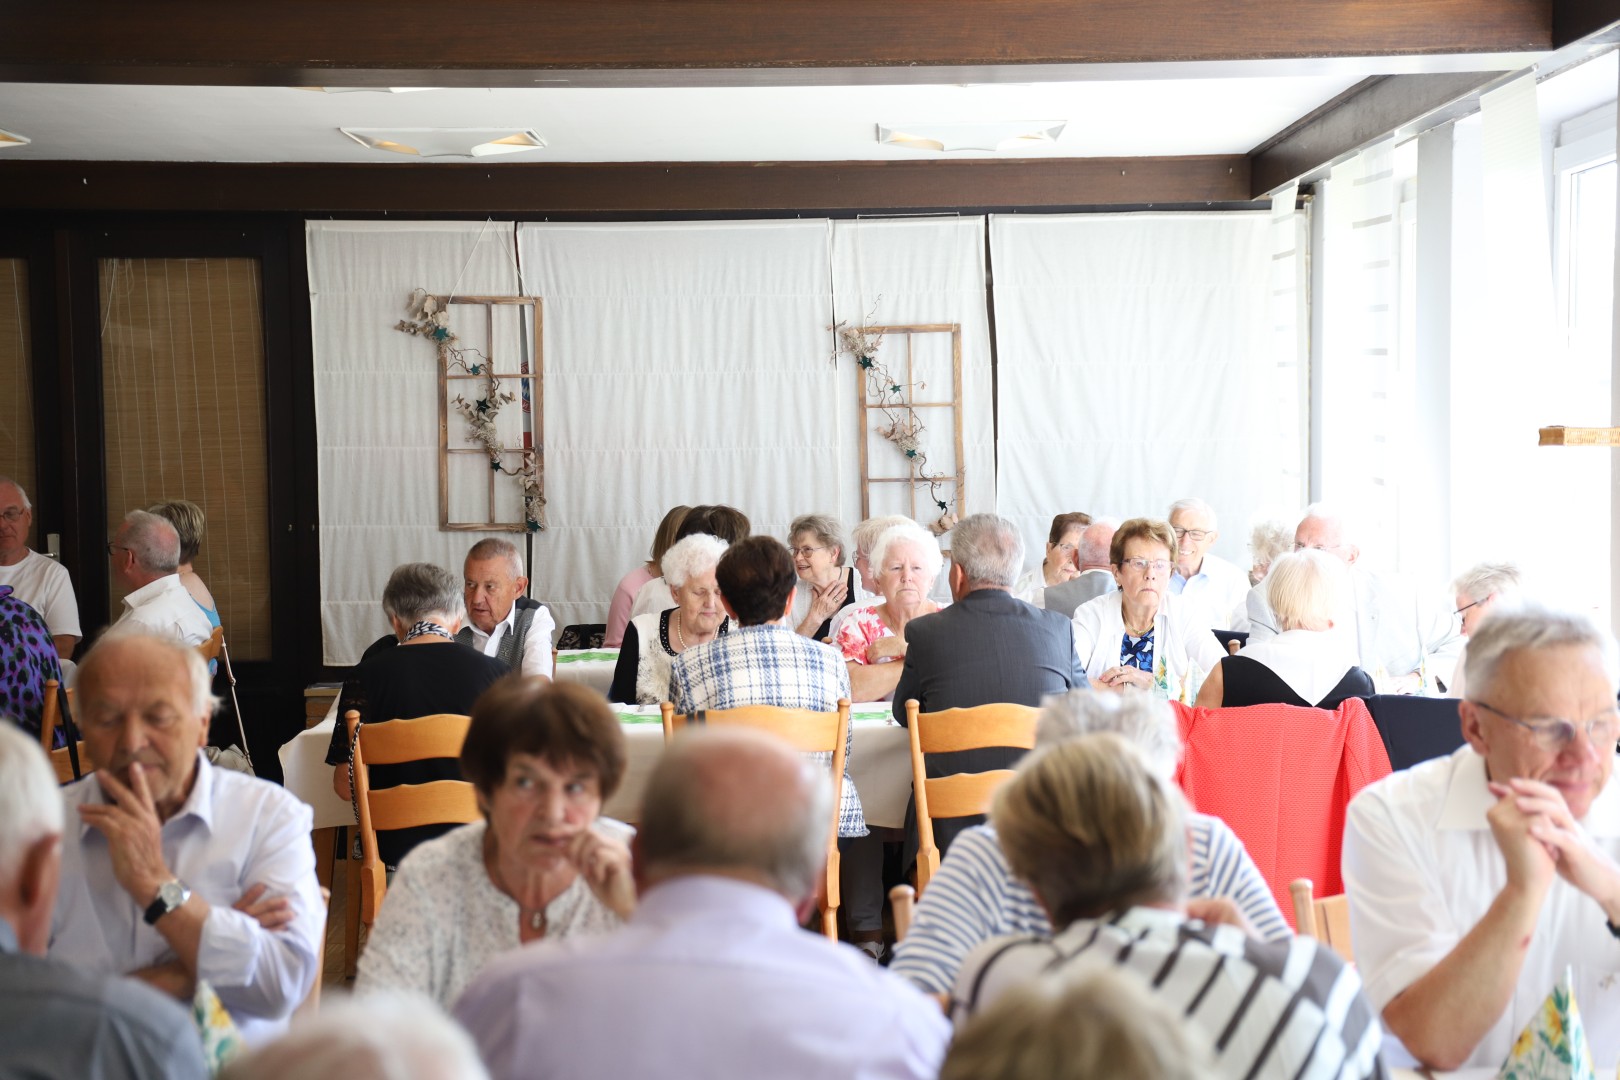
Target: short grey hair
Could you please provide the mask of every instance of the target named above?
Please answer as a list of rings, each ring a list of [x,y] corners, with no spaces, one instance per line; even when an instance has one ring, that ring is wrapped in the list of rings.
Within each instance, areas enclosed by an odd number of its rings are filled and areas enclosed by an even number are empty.
[[[822,546],[838,548],[837,564],[842,565],[849,561],[850,551],[844,536],[843,526],[838,520],[830,515],[819,513],[813,513],[800,516],[791,523],[788,534],[788,540],[790,547],[795,537],[804,532],[811,533]]]
[[[697,533],[686,537],[671,546],[660,562],[661,573],[667,584],[672,588],[682,587],[692,578],[714,570],[729,546],[723,539],[706,533]]]
[[[1470,637],[1465,656],[1464,679],[1469,699],[1491,693],[1499,665],[1508,654],[1522,650],[1535,650],[1569,646],[1598,649],[1612,692],[1620,675],[1620,663],[1614,637],[1583,614],[1557,611],[1534,603],[1506,610],[1493,610],[1484,617]]]
[[[877,541],[883,533],[892,528],[905,524],[917,524],[914,520],[903,515],[888,515],[868,518],[859,523],[852,531],[852,538],[856,553],[863,552],[870,556]]]
[[[800,791],[784,790],[771,808],[761,807],[749,827],[739,828],[737,821],[721,820],[710,810],[716,794],[712,771],[693,763],[721,739],[770,746],[778,738],[760,730],[710,727],[685,732],[663,751],[645,786],[638,838],[643,867],[649,871],[730,868],[758,873],[781,895],[798,899],[815,891],[825,866],[833,789],[825,767],[803,757],[797,761]]]
[[[9,885],[24,852],[43,837],[62,834],[64,826],[63,803],[54,769],[36,739],[25,734],[22,729],[0,717],[0,884]]]
[[[419,562],[403,564],[393,571],[383,591],[382,606],[387,614],[409,624],[421,621],[433,614],[461,618],[465,615],[462,582],[443,568],[433,564]]]
[[[195,715],[211,717],[219,706],[220,699],[212,693],[212,680],[205,661],[197,649],[171,637],[134,624],[115,625],[101,636],[87,654],[77,664],[72,681],[74,688],[84,685],[88,672],[95,672],[112,645],[134,639],[142,639],[156,643],[169,652],[174,662],[185,667],[190,687],[191,707]]]
[[[1191,497],[1178,500],[1172,503],[1168,510],[1166,520],[1170,519],[1177,513],[1183,511],[1191,511],[1207,516],[1211,524],[1211,528],[1218,528],[1218,517],[1213,507],[1206,501],[1200,498]]]
[[[943,556],[936,535],[909,519],[902,524],[887,529],[881,534],[869,552],[869,563],[872,576],[877,576],[890,550],[898,543],[910,543],[916,545],[922,552],[925,573],[936,579],[943,564]]]
[[[1294,532],[1282,521],[1271,519],[1256,523],[1251,530],[1249,545],[1253,563],[1268,567],[1281,555],[1291,551]]]
[[[1013,586],[1022,571],[1024,559],[1024,543],[1018,530],[1010,520],[995,514],[981,513],[963,518],[952,530],[951,549],[953,562],[963,570],[969,585]]]
[[[18,492],[23,510],[27,511],[32,509],[30,501],[26,491],[20,483],[13,479],[4,475],[0,475],[0,487],[8,485],[13,486]]]
[[[1348,607],[1350,586],[1348,572],[1343,560],[1320,551],[1308,549],[1278,556],[1271,566],[1265,581],[1267,603],[1276,617],[1278,630],[1326,629],[1325,623],[1339,617]]]
[[[525,576],[525,569],[522,555],[517,546],[510,540],[496,537],[481,539],[469,549],[464,561],[482,561],[500,558],[506,559],[513,580]]]
[[[124,516],[123,544],[134,556],[136,565],[145,572],[164,575],[176,573],[179,565],[181,545],[177,530],[169,521],[162,517],[144,510],[133,510]]]
[[[381,991],[327,1003],[306,1019],[295,1019],[288,1033],[230,1062],[220,1074],[220,1080],[277,1080],[292,1076],[310,1080],[488,1080],[488,1074],[468,1033],[424,995],[399,991]]]
[[[1338,528],[1340,546],[1357,546],[1356,526],[1352,519],[1341,507],[1325,501],[1318,501],[1307,506],[1300,519],[1299,525],[1308,520],[1318,520],[1330,523]],[[1293,542],[1290,536],[1290,548]]]
[[[1083,531],[1077,551],[1080,564],[1105,565],[1110,564],[1110,549],[1113,536],[1122,523],[1119,519],[1111,517],[1101,517],[1096,519]]]
[[[1099,693],[1084,689],[1076,689],[1060,694],[1048,695],[1043,701],[1036,728],[1035,749],[1043,749],[1080,736],[1106,732],[1116,733],[1136,746],[1155,773],[1168,780],[1173,778],[1182,757],[1183,746],[1176,717],[1168,703],[1147,693],[1128,692],[1124,694]]]
[[[1516,564],[1510,562],[1477,564],[1458,576],[1452,584],[1453,593],[1467,596],[1470,601],[1482,601],[1495,594],[1499,599],[1510,600],[1517,597],[1521,584],[1521,572]]]

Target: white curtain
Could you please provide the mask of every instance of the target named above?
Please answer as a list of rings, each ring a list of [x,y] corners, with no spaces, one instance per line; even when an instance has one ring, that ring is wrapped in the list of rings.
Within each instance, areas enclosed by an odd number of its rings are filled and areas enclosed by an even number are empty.
[[[1299,432],[1300,357],[1281,367],[1273,314],[1273,226],[1271,213],[992,216],[990,231],[998,365],[999,505],[1024,531],[1031,566],[1039,560],[1052,514],[1070,509],[1119,516],[1163,516],[1174,499],[1193,495],[1210,501],[1222,519],[1217,552],[1246,567],[1246,526],[1251,516],[1268,508],[1299,505],[1305,446]]]
[[[389,631],[379,603],[388,575],[398,563],[431,561],[459,575],[466,549],[484,534],[438,530],[438,387],[436,350],[423,339],[395,331],[395,323],[407,317],[406,300],[416,287],[441,295],[513,295],[518,284],[511,223],[397,223],[309,222],[306,231],[314,353],[320,519],[321,605],[324,662],[333,665],[354,665],[367,644]]]

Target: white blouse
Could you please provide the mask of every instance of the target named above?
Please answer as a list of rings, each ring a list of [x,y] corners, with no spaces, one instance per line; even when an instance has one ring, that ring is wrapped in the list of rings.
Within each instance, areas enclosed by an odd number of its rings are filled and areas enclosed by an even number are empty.
[[[1176,593],[1162,596],[1154,623],[1153,672],[1157,691],[1170,699],[1192,702],[1204,677],[1226,654],[1219,641],[1201,621],[1200,612],[1191,609]],[[1124,631],[1122,591],[1115,590],[1079,606],[1073,618],[1075,648],[1089,678],[1097,679],[1105,670],[1120,665]]]
[[[355,993],[377,990],[408,990],[425,994],[448,1009],[486,962],[495,956],[520,947],[519,905],[491,882],[482,854],[487,823],[479,820],[416,847],[401,864],[387,890],[378,918],[359,960]],[[622,920],[598,900],[580,876],[546,907],[547,938],[606,933],[622,925]],[[615,819],[598,818],[591,827],[605,836],[628,843],[635,829]]]

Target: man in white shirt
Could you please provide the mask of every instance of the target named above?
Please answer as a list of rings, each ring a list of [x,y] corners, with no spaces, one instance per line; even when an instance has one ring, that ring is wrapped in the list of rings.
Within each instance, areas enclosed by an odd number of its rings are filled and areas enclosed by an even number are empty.
[[[511,1078],[675,1076],[720,1080],[776,1076],[900,1080],[937,1077],[950,1032],[937,1004],[854,949],[801,929],[824,873],[832,790],[824,769],[800,758],[786,742],[757,731],[712,727],[683,734],[664,751],[647,784],[641,827],[632,843],[639,904],[625,926],[608,936],[549,940],[495,958],[457,1001],[454,1015],[471,1033],[495,1080]]]
[[[1371,572],[1359,564],[1361,552],[1352,535],[1347,519],[1336,510],[1320,503],[1309,505],[1296,529],[1293,550],[1316,549],[1338,556],[1350,569],[1353,610],[1341,621],[1346,633],[1354,633],[1356,663],[1373,678],[1381,693],[1422,693],[1432,688],[1435,679],[1449,683],[1461,643],[1457,618],[1448,598],[1436,590],[1433,595],[1419,594],[1402,583]],[[1246,602],[1251,643],[1266,640],[1280,632],[1266,598],[1266,580],[1249,591]]]
[[[194,646],[207,642],[213,626],[178,576],[180,549],[178,534],[168,520],[139,509],[127,514],[114,539],[107,545],[114,580],[127,591],[123,599],[125,611],[115,625],[126,629],[141,628]]]
[[[525,576],[521,553],[511,541],[491,537],[477,542],[469,551],[464,562],[464,597],[468,620],[457,634],[457,639],[525,676],[551,677],[553,673],[552,641],[556,623],[546,606],[526,596],[530,580]]]
[[[0,477],[0,585],[11,585],[16,597],[39,612],[47,624],[59,657],[69,660],[82,634],[75,594],[68,571],[56,561],[29,549],[27,541],[32,522],[31,504],[24,490],[10,478]]]
[[[1467,660],[1469,697],[1459,703],[1465,748],[1398,773],[1363,790],[1348,808],[1342,862],[1355,952],[1369,997],[1391,1030],[1420,1061],[1436,1070],[1499,1065],[1566,970],[1573,970],[1575,994],[1595,1060],[1608,1066],[1620,1052],[1620,783],[1612,774],[1618,732],[1614,639],[1580,616],[1529,608],[1493,614],[1472,633]]]
[[[1168,521],[1177,539],[1178,555],[1169,583],[1170,591],[1200,606],[1206,626],[1224,630],[1235,608],[1243,604],[1250,588],[1247,573],[1210,550],[1219,536],[1217,516],[1212,506],[1199,498],[1185,498],[1173,503],[1169,510]]]
[[[84,658],[77,681],[79,719],[88,756],[99,770],[62,790],[67,812],[61,875],[48,955],[89,974],[130,974],[189,1003],[199,979],[213,988],[250,1044],[276,1036],[313,985],[325,918],[310,841],[311,810],[281,787],[243,774],[211,767],[201,751],[214,705],[205,664],[195,650],[142,630],[114,630]]]

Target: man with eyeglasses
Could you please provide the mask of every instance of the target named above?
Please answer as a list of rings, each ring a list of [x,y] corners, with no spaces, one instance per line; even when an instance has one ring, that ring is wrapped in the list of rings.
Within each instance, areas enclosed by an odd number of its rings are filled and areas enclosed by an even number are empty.
[[[1582,616],[1527,607],[1494,615],[1473,633],[1467,659],[1468,698],[1459,703],[1465,746],[1452,754],[1392,775],[1362,791],[1349,807],[1343,845],[1343,867],[1355,952],[1369,999],[1381,1010],[1385,1025],[1421,1063],[1439,1069],[1498,1065],[1567,969],[1573,972],[1574,990],[1595,1059],[1607,1066],[1620,1058],[1620,786],[1612,775],[1620,717],[1617,713],[1615,640]]]
[[[141,628],[194,647],[209,640],[213,628],[197,602],[193,601],[178,575],[180,545],[177,532],[166,519],[138,509],[127,514],[115,536],[107,545],[113,580],[125,591],[123,613],[114,625],[127,629]]]
[[[1250,588],[1246,572],[1210,551],[1219,536],[1217,515],[1211,505],[1199,498],[1184,498],[1170,505],[1168,519],[1177,540],[1178,554],[1169,582],[1169,591],[1184,597],[1189,605],[1202,610],[1205,624],[1212,629],[1224,629],[1232,626],[1234,613],[1241,614]]]
[[[16,598],[38,611],[45,620],[59,658],[70,659],[82,634],[75,593],[69,573],[60,563],[28,548],[27,541],[32,522],[32,508],[25,491],[14,480],[0,475],[0,586],[10,585]]]
[[[1309,505],[1295,531],[1293,550],[1315,549],[1338,556],[1350,568],[1352,610],[1338,623],[1354,634],[1355,663],[1373,677],[1380,693],[1439,693],[1451,681],[1461,643],[1455,614],[1437,589],[1433,596],[1413,590],[1402,582],[1367,570],[1359,561],[1361,553],[1344,515],[1324,503]],[[1267,581],[1248,591],[1246,604],[1251,642],[1266,640],[1280,632],[1266,597]]]

